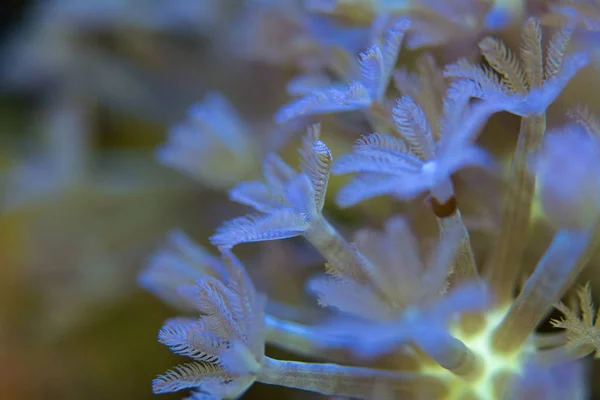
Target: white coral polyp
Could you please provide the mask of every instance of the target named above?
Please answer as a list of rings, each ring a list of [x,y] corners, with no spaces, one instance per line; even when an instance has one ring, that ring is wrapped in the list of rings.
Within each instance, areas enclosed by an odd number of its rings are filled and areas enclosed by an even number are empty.
[[[542,205],[549,219],[558,226],[573,229],[585,229],[590,227],[597,219],[600,214],[600,143],[597,139],[587,135],[584,131],[576,126],[569,126],[566,130],[548,134],[542,150],[533,163],[533,169],[537,176]]]

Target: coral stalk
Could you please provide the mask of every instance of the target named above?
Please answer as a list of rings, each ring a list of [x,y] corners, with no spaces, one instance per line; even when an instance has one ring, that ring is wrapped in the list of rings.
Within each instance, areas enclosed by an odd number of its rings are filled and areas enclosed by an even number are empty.
[[[302,355],[319,359],[325,359],[342,362],[348,359],[349,355],[345,351],[336,349],[328,349],[324,348],[317,337],[317,332],[312,328],[294,322],[283,320],[267,314],[265,316],[266,342],[286,350]]]
[[[487,274],[487,279],[494,291],[498,304],[504,304],[512,298],[515,283],[521,270],[522,258],[527,241],[531,211],[535,190],[535,180],[528,172],[528,161],[531,154],[539,150],[546,127],[546,115],[534,115],[522,119],[518,142],[512,163],[509,179],[513,186],[510,194],[505,200],[500,231],[491,255],[490,264]]]
[[[525,285],[522,291],[493,335],[493,341],[495,349],[500,352],[509,353],[517,350],[524,344],[540,322],[544,319],[554,304],[558,302],[582,270],[580,261],[590,243],[593,236],[590,232],[579,232],[561,231],[556,234],[554,239],[544,255],[540,260],[534,272]]]
[[[367,368],[343,366],[335,364],[321,364],[290,361],[283,361],[265,357],[256,381],[268,384],[278,385],[330,395],[345,396],[356,398],[370,398],[384,392],[395,398],[409,397],[417,393],[427,399],[442,399],[446,389],[436,380],[423,375],[417,375],[398,371],[380,370]]]

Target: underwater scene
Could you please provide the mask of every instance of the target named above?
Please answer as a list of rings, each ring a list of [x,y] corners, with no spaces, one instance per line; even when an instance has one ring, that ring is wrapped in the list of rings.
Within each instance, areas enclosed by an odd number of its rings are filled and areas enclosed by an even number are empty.
[[[0,52],[0,398],[8,400],[184,399],[555,400],[600,398],[600,192],[600,0],[26,0],[6,2],[1,13]]]

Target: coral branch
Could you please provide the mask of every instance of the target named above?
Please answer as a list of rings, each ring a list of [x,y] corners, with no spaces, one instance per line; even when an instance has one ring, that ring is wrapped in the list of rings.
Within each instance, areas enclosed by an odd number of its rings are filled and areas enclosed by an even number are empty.
[[[439,381],[424,375],[416,375],[404,372],[344,366],[333,364],[319,364],[276,360],[265,356],[257,381],[268,384],[278,385],[330,395],[347,396],[355,398],[371,398],[380,393],[391,395],[395,398],[410,397],[417,393],[424,398],[433,399],[443,399],[447,389]]]
[[[514,288],[521,269],[521,261],[525,247],[535,189],[535,179],[529,174],[527,165],[529,156],[540,148],[545,130],[546,124],[545,115],[535,115],[523,119],[516,151],[512,162],[509,180],[513,185],[511,193],[505,200],[501,227],[491,255],[490,264],[486,272],[488,282],[493,287],[498,303],[502,304],[511,299]]]

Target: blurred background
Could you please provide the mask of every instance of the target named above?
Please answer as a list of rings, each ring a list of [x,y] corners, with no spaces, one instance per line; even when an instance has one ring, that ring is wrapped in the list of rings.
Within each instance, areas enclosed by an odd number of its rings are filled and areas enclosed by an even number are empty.
[[[270,150],[282,150],[290,160],[296,160],[295,143],[302,126],[273,126],[272,115],[287,100],[286,83],[300,70],[307,70],[319,63],[304,22],[290,1],[194,0],[72,0],[10,1],[1,5],[0,84],[0,399],[152,399],[151,379],[181,361],[155,339],[162,322],[178,313],[138,287],[136,276],[168,231],[179,227],[203,245],[220,222],[243,212],[227,200],[226,189],[236,182],[257,173],[262,156]],[[186,120],[190,106],[197,104],[219,91],[235,111],[247,143],[243,156],[225,148],[223,156],[236,162],[205,165],[196,174],[158,162],[157,149],[165,142],[170,128]],[[302,239],[244,247],[238,251],[259,289],[281,304],[304,304],[316,309],[315,301],[305,294],[303,287],[306,276],[323,267],[318,255]],[[462,177],[482,183],[468,200],[486,207],[472,209],[470,227],[483,233],[473,244],[484,249],[486,233],[497,221],[501,183],[468,172]],[[348,228],[377,223],[398,210],[410,209],[417,221],[426,211],[421,204],[401,206],[378,200],[376,212],[372,202],[348,212],[327,203],[327,211]],[[515,117],[501,116],[492,119],[489,129],[502,134],[484,136],[484,144],[501,158],[512,151],[519,123]],[[597,110],[598,77],[595,69],[578,76],[555,107],[580,101]],[[324,125],[334,154],[348,148],[365,126],[351,117],[346,121],[325,120]],[[317,398],[309,394],[254,385],[245,398]],[[436,50],[443,63],[477,50],[473,41],[457,42]],[[535,261],[552,236],[541,218],[529,249]],[[342,45],[353,55],[367,46],[359,31]],[[518,41],[518,29],[502,33],[509,44]],[[324,25],[311,26],[311,34],[331,35]],[[178,399],[184,394],[161,395],[163,399]],[[405,55],[413,63],[420,51]],[[591,267],[586,277],[598,281]],[[274,351],[274,357],[294,357]]]
[[[243,1],[201,0],[148,0],[47,0],[43,1],[2,1],[0,57],[0,195],[0,399],[151,399],[151,379],[180,361],[155,340],[162,322],[177,313],[137,286],[136,275],[169,229],[180,227],[203,243],[222,219],[239,211],[227,209],[226,195],[218,182],[201,184],[155,161],[155,148],[164,141],[168,128],[186,116],[189,107],[215,89],[225,94],[249,123],[262,124],[283,100],[283,76],[278,69],[245,56],[238,26],[249,21],[242,13]],[[183,392],[162,398],[182,398]]]

